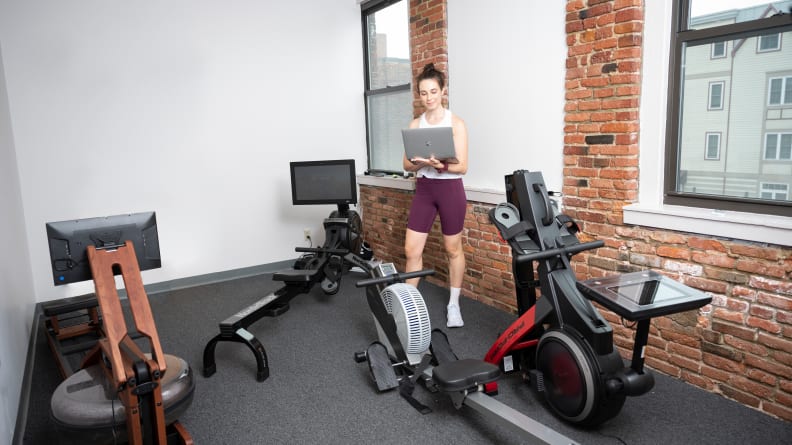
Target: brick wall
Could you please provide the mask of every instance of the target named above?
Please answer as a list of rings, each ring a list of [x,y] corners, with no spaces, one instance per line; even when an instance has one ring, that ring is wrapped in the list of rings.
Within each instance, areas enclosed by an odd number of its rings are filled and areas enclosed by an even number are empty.
[[[433,63],[438,70],[447,73],[448,68],[447,39],[447,5],[446,0],[409,0],[410,27],[409,32],[411,51],[412,78],[415,79],[427,63]],[[417,117],[422,112],[417,94],[414,101],[414,116]]]
[[[636,201],[639,181],[638,156],[643,0],[568,0],[566,26],[568,44],[564,147],[564,210],[581,224],[583,239],[603,239],[605,247],[575,258],[574,267],[579,279],[652,268],[713,296],[713,303],[701,309],[653,320],[646,361],[650,367],[775,416],[792,421],[792,248],[696,235],[623,224],[623,206]],[[467,264],[463,295],[509,311],[515,312],[513,283],[509,248],[500,242],[486,215],[490,205],[469,201],[463,239]],[[372,186],[361,186],[361,206],[366,240],[372,244],[376,256],[404,267],[403,242],[406,219],[412,192]],[[414,73],[433,57],[447,61],[445,34],[445,0],[418,1],[411,0],[411,33]],[[436,223],[425,253],[425,265],[440,272],[429,280],[444,286],[447,280],[447,268]],[[615,341],[626,358],[632,347],[632,330],[623,326],[619,318],[603,310],[613,327]]]

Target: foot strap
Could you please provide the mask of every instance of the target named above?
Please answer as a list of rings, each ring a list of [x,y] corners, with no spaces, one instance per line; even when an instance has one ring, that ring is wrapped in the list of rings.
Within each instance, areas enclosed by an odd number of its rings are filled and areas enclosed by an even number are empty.
[[[421,361],[412,376],[408,379],[406,378],[402,379],[399,385],[399,391],[400,395],[422,414],[427,414],[432,412],[431,408],[424,405],[414,398],[412,394],[415,388],[415,384],[420,375],[422,375],[429,366],[431,361],[431,355],[427,354],[423,356]]]

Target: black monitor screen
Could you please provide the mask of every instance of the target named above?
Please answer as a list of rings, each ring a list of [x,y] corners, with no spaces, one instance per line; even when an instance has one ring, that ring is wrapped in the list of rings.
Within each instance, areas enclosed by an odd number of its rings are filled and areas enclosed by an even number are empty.
[[[702,292],[694,289],[652,270],[646,270],[576,282],[577,286],[585,295],[628,320],[638,320],[671,314],[700,307],[711,302],[712,297]]]
[[[641,306],[646,305],[659,303],[663,301],[686,297],[686,294],[659,280],[654,280],[650,281],[633,283],[609,287],[606,288],[632,301]]]
[[[161,267],[161,262],[157,230],[156,217],[154,212],[139,213],[45,223],[48,240],[54,284],[59,285],[92,279],[87,253],[87,246],[92,245],[98,248],[111,248],[120,246],[131,240],[141,271]]]
[[[341,206],[357,203],[357,190],[355,176],[355,160],[337,160],[294,162],[290,163],[292,197],[293,205],[326,204],[335,204]]]

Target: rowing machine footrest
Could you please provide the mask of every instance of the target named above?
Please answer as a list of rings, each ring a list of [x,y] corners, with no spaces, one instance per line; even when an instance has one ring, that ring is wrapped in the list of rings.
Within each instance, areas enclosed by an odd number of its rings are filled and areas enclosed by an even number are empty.
[[[273,280],[276,281],[302,283],[309,283],[313,281],[315,275],[320,271],[317,269],[284,269],[273,274]]]
[[[392,389],[399,387],[398,378],[393,368],[387,349],[382,343],[374,342],[367,349],[366,354],[371,373],[380,392]]]
[[[485,384],[497,380],[501,374],[499,367],[491,363],[475,359],[463,359],[445,363],[438,366],[433,369],[433,379],[439,389],[446,392],[461,391],[481,384]]]

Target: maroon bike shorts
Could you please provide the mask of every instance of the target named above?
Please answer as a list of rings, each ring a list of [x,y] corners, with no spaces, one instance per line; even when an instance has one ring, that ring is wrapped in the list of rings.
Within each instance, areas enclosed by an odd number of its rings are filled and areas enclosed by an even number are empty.
[[[463,230],[467,205],[467,201],[463,183],[461,178],[451,179],[437,179],[418,177],[416,183],[415,194],[412,201],[407,227],[414,231],[428,234],[436,217],[439,212],[442,231],[443,235],[454,235],[459,233]]]

